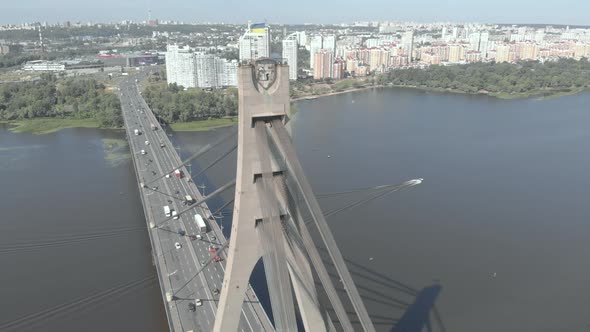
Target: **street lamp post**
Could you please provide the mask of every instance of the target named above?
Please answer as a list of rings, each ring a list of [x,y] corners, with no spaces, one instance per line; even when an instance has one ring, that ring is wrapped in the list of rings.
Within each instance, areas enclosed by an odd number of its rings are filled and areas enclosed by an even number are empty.
[[[205,191],[206,185],[204,184],[200,185],[198,185],[196,186],[200,189],[202,189],[202,196],[205,197]]]
[[[223,221],[224,215],[223,217],[222,211],[221,213],[220,211],[218,216],[214,215],[212,216],[216,219],[220,220],[220,228],[222,232],[223,235],[223,229],[224,229],[223,225]]]

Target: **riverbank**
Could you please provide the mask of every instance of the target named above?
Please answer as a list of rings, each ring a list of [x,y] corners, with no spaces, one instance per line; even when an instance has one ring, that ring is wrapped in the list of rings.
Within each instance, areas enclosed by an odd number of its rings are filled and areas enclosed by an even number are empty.
[[[4,123],[10,126],[8,129],[12,132],[17,133],[30,133],[39,135],[53,133],[66,128],[100,128],[100,124],[98,120],[92,119],[79,119],[57,118],[37,118],[32,119],[9,121],[0,121],[0,123]],[[114,128],[103,128],[106,129],[116,129]]]
[[[473,93],[459,90],[424,87],[407,85],[374,85],[357,88],[353,88],[345,90],[322,93],[314,95],[303,96],[291,99],[292,102],[317,99],[318,98],[360,91],[377,88],[398,88],[415,89],[425,91],[460,94],[479,95],[485,95],[500,99],[510,100],[515,99],[537,98],[540,99],[551,99],[578,94],[589,89],[585,87],[577,88],[563,88],[552,90],[536,90],[523,93],[491,93],[484,91],[480,91]]]
[[[173,123],[169,125],[172,130],[177,132],[196,131],[205,131],[231,126],[237,123],[237,115],[236,117],[218,118],[197,121],[183,122]]]
[[[291,99],[291,102],[294,102],[304,100],[310,100],[317,99],[317,98],[330,96],[349,93],[352,92],[361,91],[376,88],[387,87],[383,85],[373,85],[371,86],[367,86],[358,88],[354,88],[340,91],[336,91],[318,94],[317,95],[313,95],[303,96]]]

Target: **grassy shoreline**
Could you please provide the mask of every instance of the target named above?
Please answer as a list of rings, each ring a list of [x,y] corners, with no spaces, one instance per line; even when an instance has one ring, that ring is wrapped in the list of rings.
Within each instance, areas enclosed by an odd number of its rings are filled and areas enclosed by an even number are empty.
[[[231,117],[227,118],[217,118],[205,120],[187,122],[183,122],[173,123],[169,125],[172,130],[176,132],[193,131],[205,131],[231,126],[237,123],[237,117]]]
[[[483,95],[505,100],[533,98],[546,99],[550,99],[577,94],[590,89],[589,87],[571,88],[564,88],[552,90],[537,90],[524,93],[511,94],[507,93],[492,93],[478,92],[472,93],[459,90],[434,88],[417,86],[403,85],[372,85],[374,86],[369,86],[347,89],[348,90],[330,92],[314,95],[302,96],[291,99],[292,102],[317,99],[318,98],[360,91],[377,88],[402,88],[436,92],[460,94],[475,95]]]
[[[92,119],[45,118],[36,118],[31,119],[8,121],[6,120],[0,121],[0,123],[10,124],[9,131],[16,133],[30,133],[38,135],[53,133],[63,129],[72,128],[100,128],[99,121]],[[114,128],[103,128],[106,129],[116,129]]]

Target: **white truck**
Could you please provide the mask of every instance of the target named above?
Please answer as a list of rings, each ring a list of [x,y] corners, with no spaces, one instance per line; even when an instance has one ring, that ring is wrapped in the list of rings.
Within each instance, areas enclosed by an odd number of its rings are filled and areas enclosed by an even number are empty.
[[[206,233],[207,231],[207,226],[204,221],[200,214],[199,215],[198,213],[194,215],[194,220],[200,233]]]
[[[171,211],[169,206],[167,205],[165,206],[164,207],[164,212],[166,217],[170,217],[171,215]]]

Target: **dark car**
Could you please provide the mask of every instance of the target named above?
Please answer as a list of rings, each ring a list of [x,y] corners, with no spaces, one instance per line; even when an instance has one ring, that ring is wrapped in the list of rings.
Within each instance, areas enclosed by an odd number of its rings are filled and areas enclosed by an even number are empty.
[[[190,312],[194,312],[196,311],[196,307],[195,303],[191,302],[188,304],[188,308]]]
[[[180,236],[184,236],[186,233],[184,230],[180,229],[179,228],[178,233]]]

